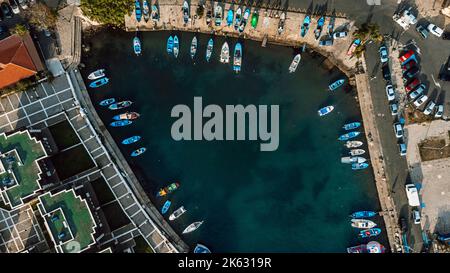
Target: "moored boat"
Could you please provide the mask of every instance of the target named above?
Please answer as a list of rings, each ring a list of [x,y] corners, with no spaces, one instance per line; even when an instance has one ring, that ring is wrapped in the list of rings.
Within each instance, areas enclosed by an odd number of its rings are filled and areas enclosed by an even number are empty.
[[[349,154],[352,156],[356,156],[361,155],[365,153],[365,150],[361,149],[353,149],[349,151]]]
[[[199,222],[195,222],[186,227],[183,231],[182,234],[186,234],[194,231],[200,227],[202,225],[203,221],[197,221]]]
[[[173,192],[174,191],[179,188],[180,184],[176,182],[175,182],[173,183],[172,183],[167,186],[162,188],[158,191],[156,195],[157,197],[161,197]]]
[[[184,1],[182,10],[183,12],[183,19],[185,24],[187,24],[189,20],[189,5],[187,1]]]
[[[122,114],[116,115],[113,118],[113,120],[134,120],[140,117],[140,114],[136,112],[127,112]]]
[[[230,8],[227,13],[227,19],[226,17],[227,25],[227,26],[231,26],[233,24],[234,14],[232,9]]]
[[[325,21],[325,17],[323,16],[319,18],[316,29],[314,31],[316,41],[317,40],[319,39],[322,32],[324,23]]]
[[[360,170],[365,169],[370,165],[366,162],[362,163],[353,163],[352,166],[352,170]]]
[[[223,10],[221,5],[219,4],[217,4],[214,11],[215,25],[216,26],[220,26],[222,22],[222,10]]]
[[[168,199],[164,204],[161,210],[162,215],[163,214],[167,213],[168,209],[169,210],[171,203],[170,199],[169,201]]]
[[[157,21],[159,21],[159,11],[157,5],[155,4],[156,5],[152,5],[151,10],[152,8],[151,16],[152,20],[156,22]]]
[[[358,46],[360,45],[361,41],[360,39],[355,39],[347,52],[347,56],[352,56]]]
[[[112,110],[116,110],[125,108],[130,106],[133,103],[130,101],[119,101],[121,102],[114,103],[108,106],[109,109]]]
[[[305,16],[305,17],[303,21],[303,23],[301,27],[301,37],[305,37],[305,36],[307,33],[309,29],[310,23],[310,16],[309,15]]]
[[[176,210],[169,216],[169,220],[172,221],[178,218],[187,211],[184,207],[185,206],[182,206],[180,207]]]
[[[344,79],[340,79],[338,80],[337,80],[331,84],[329,86],[329,90],[332,91],[336,90],[338,88],[344,84],[345,80]]]
[[[361,244],[361,245],[354,246],[352,247],[348,247],[347,249],[347,253],[367,253],[367,248],[365,244]]]
[[[141,138],[141,136],[131,136],[133,137],[129,137],[123,140],[122,141],[121,143],[125,145],[133,144],[134,143],[138,142]]]
[[[358,163],[363,163],[367,161],[367,159],[363,157],[357,156],[351,156],[349,157],[342,157],[341,159],[341,163],[347,164]]]
[[[191,43],[190,51],[191,59],[194,59],[197,49],[197,38],[198,37],[194,36]]]
[[[328,35],[331,36],[333,35],[334,28],[335,22],[335,16],[331,16],[330,19],[327,29],[328,29]]]
[[[362,133],[358,131],[353,131],[348,133],[347,133],[340,136],[339,136],[338,140],[345,141],[350,140],[348,139],[354,138],[360,135]]]
[[[142,147],[134,151],[130,154],[132,157],[136,157],[142,154],[146,151],[146,148],[144,147]]]
[[[141,53],[141,44],[140,39],[136,36],[135,38],[134,36],[133,42],[133,46],[134,52],[136,55],[140,55]]]
[[[378,214],[377,213],[373,211],[358,211],[351,214],[350,217],[355,219],[360,218],[369,218],[373,217]]]
[[[150,10],[147,0],[144,0],[143,3],[143,13],[144,21],[147,22],[150,18]]]
[[[280,16],[280,19],[278,25],[278,34],[281,34],[284,30],[286,17],[286,13],[284,12],[282,12]]]
[[[368,229],[376,227],[377,225],[376,223],[370,220],[364,219],[351,219],[351,226],[355,228],[364,229]]]
[[[225,41],[223,44],[221,49],[220,60],[221,63],[229,63],[230,55],[228,43]]]
[[[361,126],[361,122],[350,122],[352,123],[348,123],[343,126],[343,129],[348,130],[352,130],[360,127]]]
[[[234,51],[233,68],[233,70],[237,73],[239,73],[241,71],[242,55],[242,47],[240,43],[238,43],[240,42],[236,43]]]
[[[347,141],[345,145],[348,148],[355,148],[359,147],[363,145],[363,142],[361,141]]]
[[[376,241],[372,241],[368,243],[367,242],[366,248],[368,253],[384,253],[385,251],[385,247],[383,245]]]
[[[142,17],[142,12],[140,2],[140,0],[135,0],[135,15],[137,22],[140,22]]]
[[[250,15],[250,9],[248,8],[247,7],[242,18],[241,23],[239,27],[239,32],[243,32],[244,30]]]
[[[256,29],[258,22],[259,15],[257,11],[258,10],[254,10],[254,11],[251,18],[251,26],[255,29]]]
[[[213,51],[213,47],[214,43],[212,38],[210,38],[207,45],[206,55],[206,59],[208,63],[209,62]]]
[[[211,251],[205,246],[201,244],[197,244],[196,247],[195,247],[193,252],[196,253],[211,253]]]
[[[115,121],[111,123],[110,122],[110,126],[115,127],[121,127],[126,126],[132,124],[132,121],[128,120],[121,120],[119,121]]]
[[[363,230],[358,233],[359,237],[364,238],[374,237],[380,234],[381,233],[381,229],[379,228],[372,228],[364,230]]]
[[[105,69],[99,69],[89,74],[88,77],[89,80],[95,80],[101,78],[105,76]]]
[[[175,58],[177,58],[179,53],[179,41],[177,35],[174,36],[173,47],[173,53]]]
[[[296,71],[297,67],[301,60],[301,54],[297,54],[293,59],[290,65],[289,69],[289,73],[292,73]]]
[[[239,30],[238,29],[241,23],[242,15],[242,9],[240,7],[236,10],[235,21],[234,26],[235,30]]]
[[[324,107],[318,110],[318,112],[319,116],[323,116],[328,114],[332,112],[334,110],[334,106],[328,106]]]
[[[110,98],[102,100],[99,104],[101,106],[107,106],[111,104],[115,103],[115,98]]]
[[[90,83],[89,86],[91,88],[97,88],[106,84],[110,81],[109,80],[107,77],[103,77],[103,78],[97,80]]]
[[[169,36],[167,43],[166,49],[168,54],[172,54],[173,52],[174,39],[173,36]]]

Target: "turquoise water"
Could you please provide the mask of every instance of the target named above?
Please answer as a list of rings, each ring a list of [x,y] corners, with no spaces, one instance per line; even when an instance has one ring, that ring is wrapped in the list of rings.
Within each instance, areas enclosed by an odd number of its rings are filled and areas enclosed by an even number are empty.
[[[380,210],[371,169],[353,173],[349,165],[340,164],[340,157],[348,152],[336,138],[343,133],[341,128],[344,123],[360,119],[360,112],[354,97],[356,92],[340,89],[333,93],[327,91],[328,83],[342,76],[338,71],[328,72],[320,67],[320,59],[304,54],[296,73],[287,73],[290,62],[297,51],[291,48],[270,45],[263,49],[258,42],[243,41],[243,60],[242,73],[235,75],[230,65],[222,64],[217,60],[224,37],[215,37],[215,47],[211,62],[207,63],[204,56],[209,35],[199,35],[199,47],[195,61],[190,60],[189,47],[193,33],[178,33],[181,48],[178,60],[168,56],[164,49],[169,32],[140,33],[144,54],[137,58],[132,51],[133,33],[101,31],[84,41],[90,46],[90,52],[84,55],[84,74],[101,67],[106,68],[110,82],[108,86],[89,91],[95,104],[106,98],[129,99],[135,103],[129,110],[138,111],[143,116],[129,127],[108,129],[117,141],[138,133],[144,140],[130,147],[119,145],[125,155],[142,145],[148,148],[147,152],[138,158],[127,157],[154,203],[160,208],[165,200],[154,197],[158,188],[178,180],[182,186],[169,197],[173,204],[168,214],[182,204],[189,211],[171,224],[175,230],[180,232],[193,221],[204,220],[204,224],[195,232],[181,237],[192,247],[198,242],[208,245],[213,252],[344,252],[346,247],[361,242],[356,237],[356,231],[350,228],[348,214],[355,210]],[[271,152],[259,152],[259,141],[173,141],[169,130],[176,119],[170,117],[172,106],[184,103],[193,109],[193,96],[202,96],[204,105],[217,104],[224,108],[226,104],[280,105],[280,142],[278,150]],[[323,118],[318,118],[317,109],[330,104],[336,107],[334,112]],[[109,124],[113,115],[118,114],[99,107],[98,111],[105,124]],[[235,39],[228,39],[229,46],[234,49]],[[384,238],[380,236],[379,241],[386,245]],[[381,217],[376,222],[381,225]]]

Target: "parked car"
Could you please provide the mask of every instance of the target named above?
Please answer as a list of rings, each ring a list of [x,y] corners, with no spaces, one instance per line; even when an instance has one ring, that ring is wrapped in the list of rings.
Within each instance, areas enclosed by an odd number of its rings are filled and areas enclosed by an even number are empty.
[[[443,115],[444,108],[443,105],[438,105],[436,108],[437,110],[434,117],[437,118],[441,118]]]
[[[4,16],[2,11],[1,10],[0,8],[0,22],[4,20]]]
[[[413,79],[419,72],[420,71],[418,67],[416,66],[413,67],[403,74],[403,78],[404,82],[407,82]]]
[[[426,39],[428,37],[429,33],[429,31],[422,25],[418,25],[417,24],[416,29],[422,37],[422,38]]]
[[[394,102],[395,103],[392,103],[389,105],[391,113],[391,115],[395,116],[396,115],[398,114],[398,104]]]
[[[28,8],[27,1],[28,0],[17,0],[17,1],[21,8],[25,10],[26,9]]]
[[[414,105],[417,107],[419,107],[428,100],[428,97],[426,95],[422,95],[414,101]]]
[[[387,47],[384,45],[379,48],[380,59],[382,63],[386,63],[389,59]]]
[[[5,2],[4,2],[2,3],[1,3],[0,7],[2,12],[4,16],[4,17],[8,19],[13,17],[14,14],[10,6]]]
[[[426,89],[426,85],[424,84],[419,85],[416,89],[415,89],[411,92],[409,94],[410,99],[413,100],[417,98],[418,96],[422,95],[422,94],[425,90]]]
[[[408,83],[405,87],[405,90],[408,92],[412,91],[415,88],[420,84],[420,82],[418,78],[414,78],[413,80]]]
[[[432,101],[430,101],[427,105],[424,110],[424,114],[426,115],[430,115],[434,110],[435,106],[435,103]]]
[[[394,123],[394,130],[396,138],[402,138],[403,136],[403,128],[401,124],[399,123]]]
[[[408,51],[399,57],[399,59],[400,63],[404,63],[407,60],[416,53],[412,50],[408,50]]]
[[[333,34],[333,38],[336,39],[343,38],[347,37],[348,33],[345,31],[339,31],[341,32],[336,32]]]
[[[390,84],[389,83],[386,87],[386,92],[388,100],[389,101],[393,101],[395,98],[395,92],[393,86]]]
[[[420,213],[417,209],[413,209],[415,210],[412,210],[412,218],[414,222],[414,224],[420,224],[421,222],[421,218]]]
[[[327,39],[319,41],[319,45],[322,46],[329,46],[333,45],[333,40],[331,39]]]
[[[9,0],[9,3],[11,7],[14,14],[16,14],[20,13],[20,10],[18,5],[16,1],[14,0]]]
[[[0,35],[2,35],[6,33],[7,32],[7,28],[4,26],[0,26]]]
[[[402,233],[406,233],[408,230],[407,222],[405,218],[403,217],[401,217],[400,220],[399,220]]]
[[[405,156],[407,151],[407,146],[404,142],[400,142],[399,145],[399,152],[401,156]]]
[[[382,71],[383,77],[386,81],[390,81],[391,79],[391,75],[390,71],[389,66],[387,63],[385,63],[382,68]]]
[[[403,65],[402,66],[402,71],[405,72],[418,64],[416,62],[415,60],[411,60],[409,61]]]
[[[428,31],[432,33],[434,35],[438,37],[441,37],[443,33],[443,30],[439,27],[431,23],[427,26]]]

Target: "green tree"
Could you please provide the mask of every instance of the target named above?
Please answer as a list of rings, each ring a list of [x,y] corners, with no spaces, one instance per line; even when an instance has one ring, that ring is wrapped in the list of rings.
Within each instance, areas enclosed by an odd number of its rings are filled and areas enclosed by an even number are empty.
[[[83,14],[95,21],[105,24],[114,26],[123,27],[124,23],[124,15],[129,14],[133,11],[133,1],[127,0],[81,0],[81,7]]]
[[[56,11],[53,10],[44,4],[40,2],[39,2],[29,8],[26,12],[26,17],[29,21],[32,24],[45,29],[53,28],[56,24],[57,16]]]
[[[12,30],[11,28],[11,34],[15,34],[20,36],[22,37],[28,33],[28,31],[25,25],[21,24],[17,24]]]

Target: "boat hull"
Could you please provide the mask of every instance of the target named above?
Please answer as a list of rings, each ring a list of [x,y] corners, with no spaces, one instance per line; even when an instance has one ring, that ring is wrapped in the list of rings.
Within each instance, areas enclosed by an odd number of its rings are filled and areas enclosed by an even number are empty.
[[[142,138],[139,136],[134,136],[127,138],[122,141],[121,143],[125,145],[127,145],[132,144],[137,142]]]

